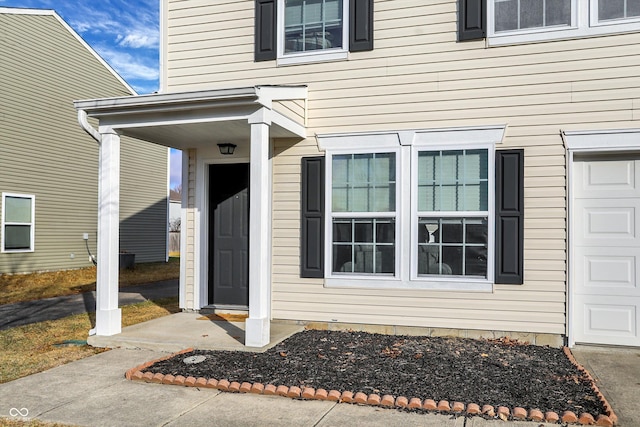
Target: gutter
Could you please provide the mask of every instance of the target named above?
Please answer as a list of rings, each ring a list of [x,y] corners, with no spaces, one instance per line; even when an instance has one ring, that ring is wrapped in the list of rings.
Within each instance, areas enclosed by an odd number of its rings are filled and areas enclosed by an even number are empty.
[[[78,121],[83,130],[86,132],[100,144],[101,144],[102,140],[101,135],[96,129],[89,124],[87,114],[84,110],[80,109],[78,111]]]

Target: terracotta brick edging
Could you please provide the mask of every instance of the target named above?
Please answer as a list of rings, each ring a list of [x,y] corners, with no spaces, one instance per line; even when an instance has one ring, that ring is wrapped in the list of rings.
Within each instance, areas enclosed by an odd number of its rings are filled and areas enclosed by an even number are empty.
[[[145,371],[148,367],[156,363],[193,351],[192,347],[142,364],[126,371],[125,376],[127,380],[136,380],[153,383],[217,389],[225,392],[276,395],[297,399],[312,400],[326,400],[338,402],[395,408],[419,409],[466,416],[477,415],[491,418],[527,420],[536,422],[545,421],[549,423],[570,423],[584,425],[615,426],[618,419],[611,406],[598,388],[593,378],[585,368],[578,363],[568,347],[563,347],[564,353],[569,360],[591,383],[591,387],[605,408],[605,414],[600,414],[595,418],[589,413],[576,414],[568,410],[560,414],[551,411],[544,414],[539,409],[527,409],[519,407],[510,408],[502,406],[497,407],[486,405],[441,400],[437,402],[431,399],[422,399],[415,397],[369,394],[361,392],[315,389],[308,387],[291,386],[243,382],[230,382],[226,379],[213,379],[177,376]]]

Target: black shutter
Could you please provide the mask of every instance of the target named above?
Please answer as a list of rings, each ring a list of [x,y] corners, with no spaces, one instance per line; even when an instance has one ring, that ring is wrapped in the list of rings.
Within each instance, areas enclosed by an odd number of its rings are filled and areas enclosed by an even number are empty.
[[[458,41],[483,39],[486,34],[486,0],[458,0]]]
[[[373,0],[351,0],[349,14],[349,51],[353,52],[373,50]]]
[[[277,26],[276,19],[277,15],[276,10],[277,0],[255,0],[255,34],[254,38],[255,44],[255,61],[264,61],[276,59],[277,50]]]
[[[301,170],[302,174],[301,179],[302,184],[301,189],[301,278],[324,278],[324,210],[325,188],[324,156],[319,157],[308,157],[302,158]]]
[[[495,283],[504,284],[523,284],[524,198],[524,149],[496,151],[496,161],[495,165],[496,179],[496,207],[495,214],[496,218],[495,267]]]

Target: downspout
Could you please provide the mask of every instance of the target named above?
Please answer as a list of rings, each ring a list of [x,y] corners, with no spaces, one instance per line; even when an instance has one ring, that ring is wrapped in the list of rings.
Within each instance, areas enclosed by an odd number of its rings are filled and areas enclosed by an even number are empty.
[[[101,145],[102,139],[101,134],[93,127],[89,123],[87,114],[84,110],[80,109],[78,111],[78,121],[82,129],[86,132],[93,138],[96,140],[99,145]],[[92,336],[96,334],[96,328],[92,328],[89,332],[89,336]]]
[[[89,124],[87,114],[84,110],[80,109],[78,112],[78,121],[83,130],[86,132],[100,144],[101,144],[102,140],[101,134],[94,128]]]

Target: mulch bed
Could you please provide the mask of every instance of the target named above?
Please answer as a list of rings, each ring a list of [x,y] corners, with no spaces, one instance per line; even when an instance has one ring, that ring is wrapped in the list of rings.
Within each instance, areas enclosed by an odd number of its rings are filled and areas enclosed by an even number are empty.
[[[570,411],[578,416],[589,414],[596,420],[604,414],[613,415],[610,407],[598,392],[589,374],[576,366],[562,349],[529,345],[503,338],[499,340],[482,340],[440,337],[425,337],[386,335],[357,332],[307,330],[296,334],[264,353],[194,350],[138,367],[141,373],[148,373],[146,379],[156,374],[219,380],[225,379],[229,382],[270,384],[291,387],[358,392],[370,395],[417,398],[422,402],[427,400],[472,403],[494,407],[523,408],[530,414],[532,409],[562,415]],[[202,362],[188,364],[184,360],[191,356],[206,356]],[[501,415],[497,412],[484,415]]]

